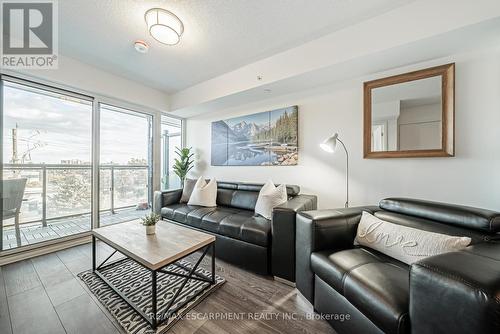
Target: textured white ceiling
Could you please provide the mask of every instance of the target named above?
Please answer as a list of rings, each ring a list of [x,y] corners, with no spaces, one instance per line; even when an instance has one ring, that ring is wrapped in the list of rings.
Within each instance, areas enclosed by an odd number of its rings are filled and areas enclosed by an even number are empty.
[[[59,18],[60,52],[65,55],[166,92],[172,93],[282,51],[296,46],[344,27],[378,15],[415,0],[162,0],[59,0]],[[158,43],[149,37],[144,20],[144,12],[151,7],[160,7],[170,10],[180,17],[186,28],[180,43],[176,46],[166,46]],[[146,40],[150,45],[149,53],[144,55],[133,50],[133,42],[137,39]]]

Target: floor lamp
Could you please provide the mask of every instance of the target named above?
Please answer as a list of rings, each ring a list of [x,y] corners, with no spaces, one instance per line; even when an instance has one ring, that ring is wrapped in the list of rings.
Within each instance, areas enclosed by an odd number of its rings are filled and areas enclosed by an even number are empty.
[[[344,145],[343,141],[338,138],[338,133],[335,133],[320,144],[320,147],[325,151],[329,153],[334,153],[336,149],[337,143],[338,141],[341,144],[346,154],[346,197],[345,208],[349,207],[349,155],[345,145]]]

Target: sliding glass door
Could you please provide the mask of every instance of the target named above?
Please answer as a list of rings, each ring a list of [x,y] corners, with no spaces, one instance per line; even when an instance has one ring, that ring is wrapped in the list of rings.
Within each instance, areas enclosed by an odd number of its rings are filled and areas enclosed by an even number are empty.
[[[0,250],[6,250],[89,231],[91,227],[91,168],[92,122],[93,103],[91,98],[43,86],[11,80],[2,80],[2,212]]]
[[[104,104],[99,104],[100,123],[99,142],[100,159],[99,188],[99,207],[100,211],[99,220],[100,226],[133,220],[143,216],[150,212],[152,201],[152,116],[150,115],[126,109]]]
[[[177,157],[176,150],[182,147],[182,120],[163,115],[161,117],[161,138],[162,142],[161,147],[161,186],[162,190],[180,188],[181,186],[179,177],[174,173],[173,166]]]

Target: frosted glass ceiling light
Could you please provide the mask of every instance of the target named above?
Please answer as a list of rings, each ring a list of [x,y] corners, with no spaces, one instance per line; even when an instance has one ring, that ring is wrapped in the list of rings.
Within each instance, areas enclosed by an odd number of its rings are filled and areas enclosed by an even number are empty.
[[[160,8],[152,8],[145,13],[145,20],[150,34],[154,39],[163,44],[170,45],[174,45],[179,43],[181,35],[183,34],[184,28],[183,24],[177,16],[171,12]]]

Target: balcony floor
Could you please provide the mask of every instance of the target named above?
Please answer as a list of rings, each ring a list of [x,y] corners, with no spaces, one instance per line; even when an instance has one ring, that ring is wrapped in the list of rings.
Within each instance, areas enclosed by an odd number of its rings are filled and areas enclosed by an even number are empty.
[[[64,218],[52,220],[47,223],[47,227],[43,227],[41,223],[21,224],[20,227],[21,246],[29,245],[40,242],[59,238],[79,233],[85,232],[90,230],[90,214],[77,217]],[[149,213],[151,210],[137,210],[134,208],[117,210],[114,214],[109,213],[102,213],[100,218],[101,226],[104,226],[116,223],[129,221],[140,218]],[[14,225],[4,226],[3,237],[3,250],[11,249],[18,247]]]

